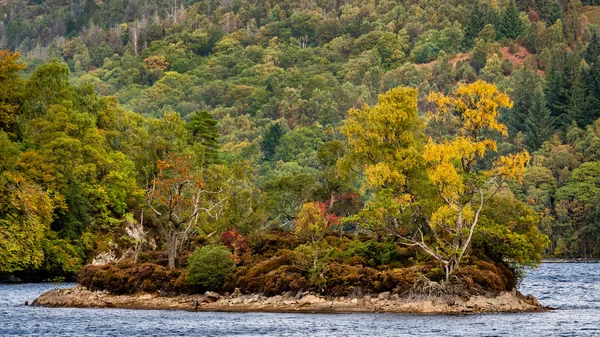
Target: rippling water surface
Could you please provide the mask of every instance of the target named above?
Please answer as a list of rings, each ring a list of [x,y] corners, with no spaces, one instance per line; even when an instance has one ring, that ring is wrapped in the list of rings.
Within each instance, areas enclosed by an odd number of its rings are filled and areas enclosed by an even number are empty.
[[[543,305],[554,307],[559,310],[543,313],[446,316],[390,314],[277,314],[255,313],[211,313],[172,311],[154,311],[111,309],[99,309],[43,308],[24,306],[25,301],[31,302],[41,293],[56,286],[69,287],[73,284],[42,284],[0,285],[0,336],[600,336],[600,264],[543,264],[539,269],[529,272],[520,289],[523,293],[536,295]]]

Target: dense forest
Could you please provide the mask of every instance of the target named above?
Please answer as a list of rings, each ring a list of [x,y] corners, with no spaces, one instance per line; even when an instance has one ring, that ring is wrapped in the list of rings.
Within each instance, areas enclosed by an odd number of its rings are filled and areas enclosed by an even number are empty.
[[[208,288],[223,284],[253,290],[317,287],[334,291],[348,291],[366,277],[378,291],[408,278],[402,268],[425,265],[428,279],[449,279],[464,258],[468,267],[461,269],[480,285],[509,289],[515,282],[481,272],[488,269],[501,276],[539,262],[542,255],[561,257],[600,257],[600,69],[599,4],[596,0],[366,1],[330,0],[285,1],[273,0],[67,1],[3,0],[0,5],[0,271],[30,278],[72,277],[87,263],[100,264],[125,258],[116,272],[89,265],[80,276],[80,282],[107,288],[122,270],[137,274],[165,273],[176,290],[189,282]],[[206,280],[201,269],[185,280],[181,268],[193,270],[199,262],[230,273],[221,280]],[[223,255],[232,254],[232,265],[218,263]],[[152,272],[138,266],[141,262],[154,262]]]

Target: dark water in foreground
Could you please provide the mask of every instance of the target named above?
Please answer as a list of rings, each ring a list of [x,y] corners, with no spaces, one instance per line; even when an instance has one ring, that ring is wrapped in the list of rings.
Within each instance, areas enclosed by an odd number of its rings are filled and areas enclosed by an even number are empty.
[[[44,291],[58,286],[53,284],[0,285],[0,336],[600,336],[600,264],[568,264],[545,264],[539,269],[529,273],[519,290],[537,296],[542,303],[560,309],[545,313],[471,315],[457,316],[440,316],[385,314],[337,314],[333,315],[313,314],[218,313],[199,313],[175,311],[153,311],[110,309],[35,308],[22,305],[26,300],[30,302]],[[71,284],[58,285],[65,288]]]

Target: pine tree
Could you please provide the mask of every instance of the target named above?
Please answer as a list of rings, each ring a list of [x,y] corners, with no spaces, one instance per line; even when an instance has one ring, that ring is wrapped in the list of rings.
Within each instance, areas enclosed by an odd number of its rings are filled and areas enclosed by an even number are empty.
[[[590,41],[586,49],[584,54],[584,58],[588,64],[592,64],[596,62],[597,62],[598,57],[600,57],[600,40],[598,36],[598,32],[597,29],[592,29],[592,35],[590,39]]]
[[[590,120],[586,114],[585,107],[585,86],[583,72],[583,67],[580,62],[577,62],[580,59],[575,56],[573,61],[578,63],[572,65],[570,73],[571,88],[569,93],[568,116],[568,123],[576,122],[579,127],[583,127],[594,121]],[[566,124],[567,120],[564,121]]]
[[[591,63],[589,69],[586,71],[584,81],[585,85],[586,97],[585,107],[586,115],[589,121],[592,122],[600,118],[600,56],[598,56],[595,62]]]
[[[525,30],[525,26],[520,17],[520,12],[516,5],[515,1],[511,0],[505,9],[499,24],[498,30],[501,35],[506,38],[511,39],[515,39],[524,34]]]
[[[203,156],[203,164],[210,164],[217,163],[219,160],[218,152],[219,148],[219,132],[217,126],[217,122],[211,114],[205,110],[201,110],[192,114],[189,122],[186,126],[190,132],[190,136],[189,140],[191,144],[200,143],[203,147],[204,151]]]
[[[489,6],[485,6],[478,1],[475,1],[475,3],[471,9],[471,13],[469,16],[469,21],[465,29],[465,34],[463,40],[463,46],[467,49],[471,49],[475,43],[475,39],[479,34],[485,25],[489,23],[493,24],[496,22],[492,22],[493,14],[491,8]]]
[[[275,156],[276,152],[276,148],[279,144],[281,138],[284,132],[280,124],[273,124],[266,132],[261,143],[261,148],[263,155],[264,160],[269,161],[273,160]]]
[[[532,107],[535,97],[540,89],[540,85],[541,81],[539,76],[533,72],[530,66],[526,65],[524,67],[515,72],[514,79],[515,80],[514,84],[513,97],[514,105],[512,109],[508,110],[505,116],[505,121],[509,128],[509,132],[512,137],[521,131],[525,131],[525,120]]]
[[[546,98],[547,106],[551,113],[555,127],[560,128],[567,127],[571,122],[568,118],[568,107],[570,96],[571,83],[568,75],[569,71],[568,66],[568,59],[574,57],[562,46],[558,46],[552,49],[550,61],[546,73],[546,85],[544,90],[544,94]]]
[[[530,151],[534,151],[540,148],[544,141],[548,139],[553,134],[554,130],[550,114],[550,111],[547,107],[542,93],[539,90],[533,93],[531,105],[523,122],[523,127],[525,134],[525,144]]]
[[[555,23],[559,19],[563,18],[563,12],[561,7],[559,3],[555,0],[538,0],[534,3],[536,4],[536,10],[540,15],[542,19],[547,23],[545,24],[551,25]]]
[[[472,68],[478,73],[485,65],[487,61],[487,47],[485,41],[478,39],[472,56],[469,62]]]

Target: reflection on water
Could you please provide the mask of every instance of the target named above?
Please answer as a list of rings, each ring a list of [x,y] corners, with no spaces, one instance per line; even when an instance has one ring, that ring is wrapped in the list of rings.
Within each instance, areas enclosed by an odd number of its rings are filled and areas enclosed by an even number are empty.
[[[109,309],[36,308],[23,305],[26,300],[30,302],[44,291],[58,286],[53,284],[0,285],[0,336],[322,336],[577,336],[600,336],[600,264],[565,263],[550,263],[530,272],[521,285],[521,292],[537,296],[541,303],[559,309],[545,313],[471,315],[457,316],[404,315],[396,314],[336,314],[332,315],[312,314],[214,313]],[[60,287],[68,287],[73,285],[63,283]]]

